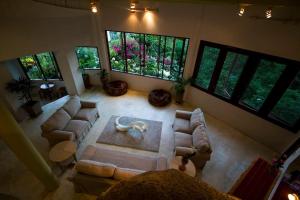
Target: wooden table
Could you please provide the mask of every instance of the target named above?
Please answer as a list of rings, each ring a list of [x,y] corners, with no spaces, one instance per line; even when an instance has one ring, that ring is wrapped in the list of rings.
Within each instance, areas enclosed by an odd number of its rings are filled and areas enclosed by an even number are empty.
[[[64,171],[65,167],[69,164],[68,161],[71,162],[75,160],[76,161],[77,161],[76,154],[77,145],[72,141],[64,141],[57,144],[53,147],[51,149],[49,153],[49,159],[54,162],[58,164],[62,171]]]
[[[186,170],[181,172],[187,173],[186,174],[191,176],[194,177],[196,176],[196,168],[194,164],[190,159],[186,165],[185,164]],[[170,167],[171,169],[175,169],[181,171],[178,167],[182,164],[181,163],[182,156],[176,156],[172,161]]]
[[[40,89],[39,94],[41,99],[48,99],[52,100],[53,98],[53,94],[54,96],[53,91],[54,93],[55,84],[53,83],[44,83],[40,85]]]

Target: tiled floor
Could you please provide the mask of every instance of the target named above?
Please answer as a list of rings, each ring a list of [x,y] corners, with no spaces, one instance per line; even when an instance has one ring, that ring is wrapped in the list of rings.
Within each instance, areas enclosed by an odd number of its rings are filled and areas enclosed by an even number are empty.
[[[239,176],[249,165],[253,160],[259,156],[269,160],[274,155],[272,151],[222,122],[205,113],[209,136],[212,145],[213,151],[212,157],[203,170],[198,176],[221,191],[227,192]],[[85,92],[81,97],[83,100],[97,101],[99,106],[99,110],[101,117],[95,124],[78,151],[78,157],[88,144],[94,144],[111,115],[124,115],[148,119],[153,119],[163,121],[163,128],[159,154],[171,157],[173,148],[173,134],[171,126],[174,118],[175,109],[193,110],[192,106],[171,104],[163,108],[157,108],[150,105],[147,100],[147,94],[134,91],[129,91],[126,95],[118,97],[111,97],[103,94],[99,88],[94,88]],[[0,193],[12,194],[23,199],[62,199],[66,200],[71,199],[95,199],[94,196],[79,194],[75,193],[72,184],[66,179],[71,172],[71,169],[60,177],[60,186],[55,192],[49,193],[45,192],[43,187],[37,179],[17,160],[12,152],[1,141],[0,146],[0,180],[5,180],[0,182]],[[44,113],[37,118],[24,121],[21,125],[27,135],[52,168],[56,174],[60,172],[55,165],[48,160],[48,156],[49,148],[46,140],[41,137],[40,124],[48,118],[58,108],[67,100],[67,96],[55,102],[53,102],[43,107]],[[156,154],[154,153],[102,144],[107,148],[115,148],[124,151],[133,151],[145,154]]]

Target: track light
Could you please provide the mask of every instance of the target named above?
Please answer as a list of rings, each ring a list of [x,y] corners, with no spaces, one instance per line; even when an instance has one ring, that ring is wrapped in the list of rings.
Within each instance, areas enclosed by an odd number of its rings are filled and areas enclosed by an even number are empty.
[[[239,16],[243,16],[244,12],[245,12],[245,8],[244,7],[240,7],[238,14]]]
[[[292,193],[294,194],[288,194],[288,199],[291,200],[299,200],[299,198],[296,194]]]
[[[98,11],[96,4],[96,2],[97,1],[93,0],[91,2],[91,10],[93,13],[97,13]]]
[[[265,17],[268,19],[272,17],[272,12],[271,8],[268,8],[265,12]]]

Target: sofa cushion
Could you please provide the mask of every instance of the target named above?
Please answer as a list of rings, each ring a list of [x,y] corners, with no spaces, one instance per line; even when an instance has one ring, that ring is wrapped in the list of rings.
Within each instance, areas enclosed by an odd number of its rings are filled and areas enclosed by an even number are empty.
[[[202,110],[200,108],[196,108],[198,109],[195,109],[192,113],[190,121],[190,126],[193,131],[197,126],[201,125],[202,126],[206,126],[205,123],[204,116]]]
[[[115,172],[113,176],[114,179],[117,180],[126,180],[132,177],[145,172],[146,171],[141,170],[125,168],[116,168]]]
[[[95,161],[89,160],[80,160],[76,163],[75,168],[78,172],[86,174],[91,175],[102,177],[113,177],[116,167],[115,165],[107,163],[103,163]]]
[[[77,96],[74,96],[70,97],[70,98],[67,103],[65,103],[63,107],[73,119],[74,115],[75,116],[80,109],[81,107],[80,98]]]
[[[95,122],[98,111],[96,108],[82,108],[84,109],[80,109],[74,117],[73,119],[76,119],[88,121],[89,121],[91,125],[92,124]]]
[[[77,139],[80,139],[82,136],[82,134],[87,133],[89,128],[89,122],[81,120],[70,120],[69,122],[64,129],[66,131],[74,132],[76,136]]]
[[[192,135],[178,132],[175,132],[175,146],[188,147],[192,147],[193,143],[192,145]]]
[[[210,146],[206,131],[206,128],[199,126],[194,130],[194,131],[192,135],[193,146],[200,152],[206,152],[210,151]]]
[[[191,123],[187,120],[179,118],[175,118],[173,126],[173,130],[176,132],[181,132],[185,133],[192,134],[193,130],[192,128],[191,130],[190,124]]]
[[[60,109],[56,111],[47,121],[43,123],[41,127],[44,132],[50,132],[54,130],[63,130],[64,128],[68,123],[71,119],[70,115],[63,109]]]

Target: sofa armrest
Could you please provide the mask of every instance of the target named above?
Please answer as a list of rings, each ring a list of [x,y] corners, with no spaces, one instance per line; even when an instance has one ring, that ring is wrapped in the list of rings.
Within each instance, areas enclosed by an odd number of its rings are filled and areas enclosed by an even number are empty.
[[[96,108],[97,107],[97,103],[95,102],[84,101],[80,101],[82,109],[83,108]]]
[[[183,156],[187,154],[191,154],[195,152],[195,149],[187,147],[176,147],[176,156]]]
[[[192,113],[192,112],[180,110],[176,110],[175,116],[177,117],[175,118],[180,118],[188,120],[190,120]]]
[[[75,140],[75,136],[73,132],[66,131],[60,130],[55,130],[50,132],[44,133],[43,132],[43,137],[47,138],[51,146],[52,146],[62,141],[71,140],[71,141]]]

